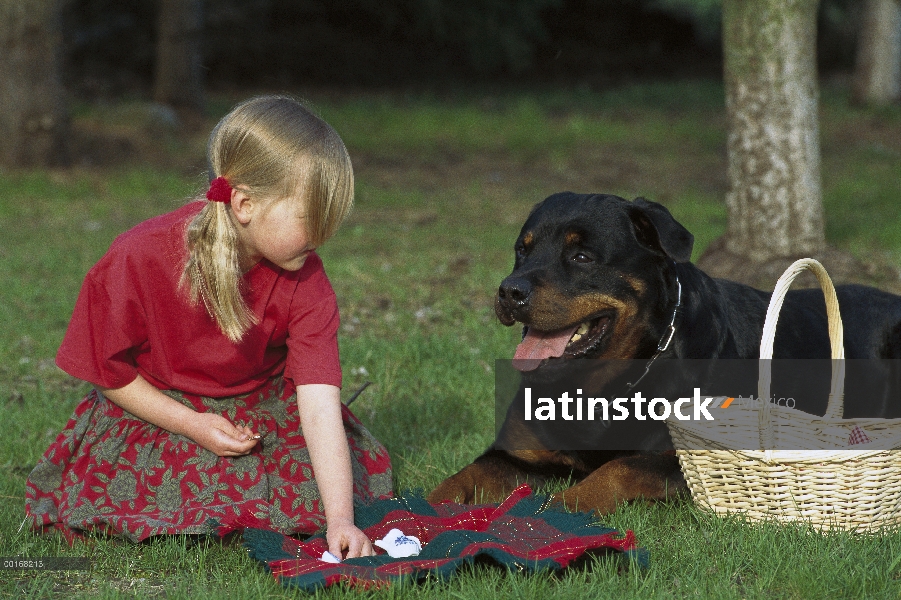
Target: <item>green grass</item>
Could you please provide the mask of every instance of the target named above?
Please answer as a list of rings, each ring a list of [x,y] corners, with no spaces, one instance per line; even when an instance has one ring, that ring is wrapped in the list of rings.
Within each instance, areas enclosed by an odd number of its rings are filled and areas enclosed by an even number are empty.
[[[344,94],[312,90],[304,93],[346,140],[357,171],[357,206],[353,215],[322,253],[342,309],[341,348],[347,396],[366,381],[374,382],[353,405],[355,413],[391,451],[398,489],[431,487],[472,460],[492,441],[494,427],[494,359],[511,356],[519,331],[499,325],[491,307],[495,288],[512,267],[512,243],[531,206],[550,193],[565,189],[644,196],[663,202],[696,236],[695,256],[726,229],[725,131],[721,87],[708,81],[635,86],[598,94],[586,90]],[[59,171],[0,171],[0,390],[0,406],[8,424],[0,446],[0,556],[91,556],[91,572],[43,573],[0,572],[0,597],[290,597],[239,548],[175,538],[138,545],[98,539],[69,548],[57,538],[41,538],[21,529],[26,474],[63,426],[86,387],[57,371],[52,362],[84,275],[118,233],[149,217],[174,208],[195,191],[204,133],[167,139],[127,162]],[[708,598],[884,598],[901,596],[901,536],[824,535],[796,527],[765,526],[712,518],[685,504],[624,506],[603,521],[620,529],[632,529],[651,554],[650,569],[621,569],[615,561],[601,559],[561,576],[519,576],[478,568],[451,581],[365,594],[361,597],[547,598]],[[824,198],[829,242],[863,257],[901,262],[901,110],[850,109],[841,91],[825,90],[822,109]],[[130,135],[120,117],[109,117],[109,130],[102,129],[107,109],[80,106],[75,124],[115,139]],[[237,98],[219,97],[210,112],[210,126]],[[358,593],[336,588],[320,596],[358,598]]]

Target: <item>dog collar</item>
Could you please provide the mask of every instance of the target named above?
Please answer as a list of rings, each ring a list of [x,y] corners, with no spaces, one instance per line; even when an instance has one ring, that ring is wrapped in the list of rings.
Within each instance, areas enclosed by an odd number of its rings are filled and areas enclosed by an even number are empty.
[[[648,373],[652,365],[662,353],[668,349],[673,339],[676,328],[676,320],[682,308],[682,287],[677,273],[674,272],[677,289],[677,296],[675,305],[671,316],[670,323],[658,342],[657,348],[655,353],[645,365],[645,370],[638,379],[634,382],[627,384],[626,389],[627,393],[639,383]]]

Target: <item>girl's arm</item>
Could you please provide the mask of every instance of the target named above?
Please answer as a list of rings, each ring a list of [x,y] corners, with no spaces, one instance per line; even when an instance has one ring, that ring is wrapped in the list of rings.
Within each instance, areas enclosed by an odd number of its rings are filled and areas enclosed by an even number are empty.
[[[353,487],[350,454],[341,414],[339,387],[322,384],[310,384],[297,386],[297,401],[303,431],[324,508],[327,527],[326,537],[330,552],[338,557],[342,557],[342,550],[347,550],[346,558],[374,555],[370,540],[354,524]]]
[[[172,433],[184,435],[219,456],[238,456],[248,454],[258,441],[252,438],[253,432],[247,426],[237,427],[221,416],[213,413],[199,413],[164,394],[139,375],[134,381],[119,389],[99,389],[108,399],[135,416]]]

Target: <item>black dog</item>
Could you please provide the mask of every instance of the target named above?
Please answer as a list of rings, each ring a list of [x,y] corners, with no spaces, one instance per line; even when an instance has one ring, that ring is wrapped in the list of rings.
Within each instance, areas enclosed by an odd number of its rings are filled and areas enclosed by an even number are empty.
[[[515,243],[516,260],[513,272],[500,284],[494,309],[503,325],[523,324],[524,339],[517,349],[514,364],[523,374],[523,387],[553,384],[562,374],[586,388],[599,389],[613,395],[655,384],[666,393],[679,393],[687,387],[710,384],[711,372],[674,374],[666,359],[708,359],[757,358],[770,294],[733,282],[710,278],[689,262],[694,238],[662,205],[639,198],[632,203],[616,196],[559,193],[535,206]],[[498,501],[524,480],[540,485],[552,477],[571,477],[579,482],[554,497],[570,507],[610,513],[618,502],[638,499],[663,499],[686,489],[663,422],[642,422],[639,430],[589,421],[580,428],[554,432],[551,422],[525,421],[523,409],[510,410],[494,444],[474,462],[443,482],[429,496],[429,500]],[[837,292],[844,325],[846,358],[901,358],[901,297],[863,286],[839,286]],[[830,354],[825,305],[820,289],[790,291],[781,311],[773,358],[828,358]],[[901,400],[894,391],[846,400],[845,417],[901,417]],[[603,443],[615,428],[631,442],[628,450]],[[825,396],[797,407],[815,414],[824,414]],[[573,359],[593,359],[599,367],[575,374],[570,365],[592,363]],[[613,365],[639,364],[638,374]],[[563,435],[575,443],[569,449],[560,443]]]

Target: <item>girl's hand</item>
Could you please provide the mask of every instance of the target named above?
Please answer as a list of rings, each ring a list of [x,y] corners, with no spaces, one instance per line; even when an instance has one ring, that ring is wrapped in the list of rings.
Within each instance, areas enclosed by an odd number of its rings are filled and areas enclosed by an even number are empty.
[[[101,392],[110,400],[125,410],[138,417],[169,432],[184,435],[219,456],[239,456],[248,454],[257,442],[251,429],[246,426],[237,427],[222,416],[210,413],[199,413],[162,393],[138,374],[135,380],[123,387],[114,389],[100,388]]]
[[[330,552],[337,557],[350,558],[365,556],[371,556],[375,554],[371,543],[366,534],[359,529],[349,520],[328,521],[326,537]],[[346,556],[342,553],[346,550]]]
[[[254,433],[248,426],[236,426],[220,415],[209,413],[198,413],[192,419],[192,423],[186,427],[185,434],[203,447],[219,456],[242,456],[248,454],[260,440],[253,439]]]

